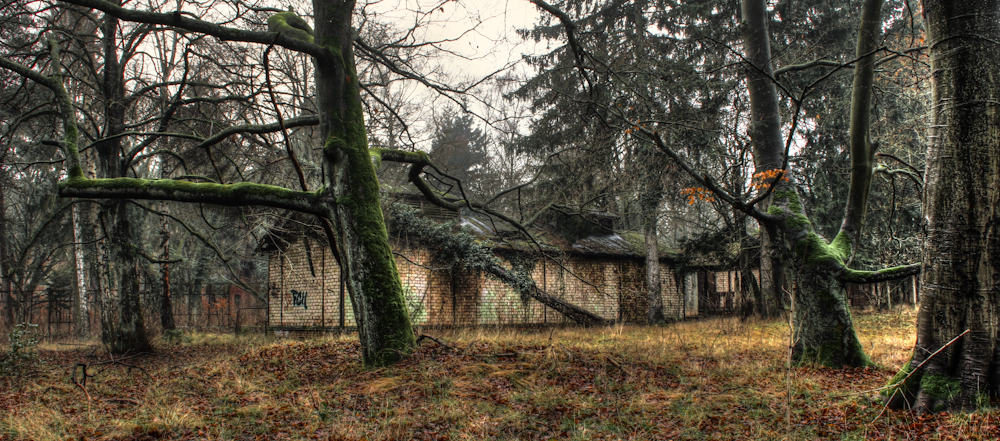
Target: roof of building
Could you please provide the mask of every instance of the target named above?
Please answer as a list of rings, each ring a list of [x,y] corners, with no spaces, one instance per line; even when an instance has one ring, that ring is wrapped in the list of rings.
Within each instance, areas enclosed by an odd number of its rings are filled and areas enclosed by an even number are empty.
[[[495,248],[508,251],[558,253],[581,256],[638,259],[645,259],[645,242],[642,233],[633,231],[614,231],[611,227],[610,217],[599,213],[577,214],[557,213],[530,226],[530,238],[508,223],[483,213],[466,210],[456,211],[434,205],[418,194],[394,191],[388,199],[411,206],[421,215],[439,222],[454,221],[459,228],[476,236],[481,240],[490,241]],[[258,251],[268,253],[282,250],[305,236],[326,242],[326,236],[315,217],[299,213],[289,213],[285,222],[270,229],[258,247]],[[668,249],[661,241],[658,252],[661,261],[672,262],[678,260],[677,252]]]

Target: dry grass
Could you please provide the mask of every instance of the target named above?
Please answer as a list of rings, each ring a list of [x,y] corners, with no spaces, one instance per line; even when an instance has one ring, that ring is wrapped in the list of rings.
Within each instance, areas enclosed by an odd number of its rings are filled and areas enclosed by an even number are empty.
[[[877,418],[882,409],[869,390],[882,386],[907,359],[913,343],[914,312],[904,310],[886,314],[858,314],[856,319],[863,344],[880,368],[836,370],[816,367],[785,368],[788,328],[784,321],[744,322],[733,319],[704,320],[659,327],[619,326],[601,329],[549,329],[538,331],[476,329],[433,334],[450,346],[425,341],[412,358],[388,369],[362,370],[355,338],[333,337],[303,341],[199,334],[180,346],[163,346],[157,354],[134,357],[115,363],[80,347],[52,346],[45,348],[37,376],[0,379],[0,438],[42,440],[87,439],[650,439],[997,439],[996,411],[959,416],[941,415],[919,418],[904,412],[889,412]],[[70,372],[76,363],[89,364],[86,391],[70,382]]]

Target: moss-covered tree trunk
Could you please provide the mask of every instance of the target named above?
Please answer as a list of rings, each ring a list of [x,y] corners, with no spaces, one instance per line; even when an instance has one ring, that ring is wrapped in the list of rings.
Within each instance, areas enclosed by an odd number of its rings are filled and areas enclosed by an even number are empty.
[[[911,360],[891,384],[897,383],[909,375],[904,384],[886,392],[892,407],[912,407],[924,412],[951,409],[973,409],[986,404],[1000,392],[1000,241],[1000,62],[1000,0],[924,0],[923,11],[932,64],[933,110],[925,181],[924,206],[927,236],[923,245],[922,300],[917,321],[917,340]]]
[[[836,237],[829,245],[813,231],[800,207],[788,206],[791,217],[786,218],[786,234],[799,236],[793,245],[797,262],[802,266],[796,269],[795,306],[795,323],[796,335],[793,357],[801,361],[816,361],[829,366],[863,366],[871,364],[857,337],[846,296],[845,271],[860,240],[869,198],[872,175],[874,149],[869,136],[872,90],[874,82],[875,53],[881,28],[880,16],[883,0],[866,0],[863,5],[857,42],[855,70],[851,106],[850,146],[852,167],[843,223]]]
[[[816,234],[798,198],[797,192],[792,179],[776,181],[768,211],[777,221],[765,226],[761,263],[762,285],[765,291],[783,289],[776,281],[780,280],[776,264],[795,282],[789,288],[794,296],[795,344],[792,357],[800,362],[817,362],[832,366],[862,366],[870,363],[857,338],[844,292],[846,268],[863,225],[871,178],[872,146],[868,139],[871,90],[874,72],[874,54],[882,0],[866,0],[863,10],[857,50],[858,57],[852,100],[852,163],[851,186],[846,205],[845,220],[836,238],[830,243]],[[743,34],[747,59],[754,65],[747,68],[751,101],[751,123],[750,134],[753,141],[757,174],[784,169],[784,142],[780,130],[779,105],[771,74],[767,8],[763,0],[743,0]]]
[[[329,52],[328,56],[316,58],[316,101],[320,116],[320,131],[325,135],[324,156],[326,187],[323,196],[331,208],[326,215],[332,222],[336,238],[335,248],[352,302],[362,345],[364,362],[369,365],[384,365],[397,361],[410,353],[415,343],[415,337],[408,315],[402,286],[388,240],[388,236],[379,201],[378,182],[369,152],[358,82],[354,64],[351,19],[354,1],[314,0],[315,42]]]

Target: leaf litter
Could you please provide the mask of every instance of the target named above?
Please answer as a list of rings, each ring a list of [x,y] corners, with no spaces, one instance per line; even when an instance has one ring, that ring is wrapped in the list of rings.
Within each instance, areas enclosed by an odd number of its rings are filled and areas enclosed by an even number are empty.
[[[559,439],[778,439],[967,440],[1000,438],[998,411],[917,416],[907,412],[882,412],[883,404],[869,391],[885,385],[913,349],[913,311],[857,314],[861,341],[880,367],[861,369],[832,369],[810,365],[786,370],[787,325],[779,321],[702,320],[654,327],[636,326],[588,328],[424,330],[436,338],[423,340],[411,358],[389,368],[365,369],[359,364],[360,345],[347,335],[304,340],[221,336],[179,345],[162,345],[155,354],[136,354],[120,365],[91,350],[48,345],[33,377],[0,378],[0,439],[27,440],[105,439],[362,440],[420,439],[424,440]],[[88,365],[86,386],[75,386],[69,379],[79,364]]]

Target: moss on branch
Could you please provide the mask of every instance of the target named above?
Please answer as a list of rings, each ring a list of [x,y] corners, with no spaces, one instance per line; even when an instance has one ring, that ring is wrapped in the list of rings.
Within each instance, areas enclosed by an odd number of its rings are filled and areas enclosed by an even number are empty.
[[[290,11],[285,11],[273,15],[267,19],[268,29],[271,32],[279,32],[292,38],[310,43],[314,43],[313,30],[305,21],[294,12]]]
[[[905,265],[882,269],[875,271],[863,271],[846,268],[839,278],[845,282],[863,284],[880,282],[899,279],[919,274],[921,270],[921,263],[918,262],[913,264]]]
[[[126,178],[88,179],[77,175],[59,183],[59,195],[69,197],[131,199],[170,200],[185,202],[197,202],[231,206],[242,205],[260,205],[291,209],[314,214],[324,214],[321,204],[320,193],[295,191],[283,187],[245,182],[233,184],[200,183],[170,179],[148,179]]]

